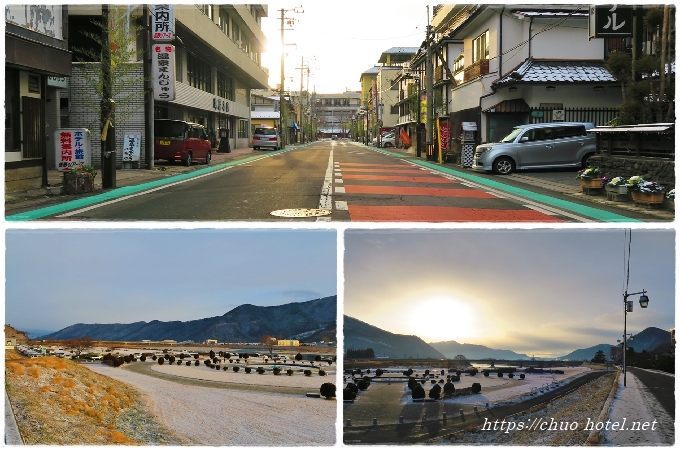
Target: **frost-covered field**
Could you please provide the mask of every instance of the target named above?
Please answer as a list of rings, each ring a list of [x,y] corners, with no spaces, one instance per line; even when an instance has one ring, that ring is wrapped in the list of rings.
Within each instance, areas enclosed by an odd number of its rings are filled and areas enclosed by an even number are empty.
[[[92,370],[129,384],[148,396],[148,402],[151,410],[161,422],[189,440],[193,445],[286,446],[332,445],[335,441],[336,401],[310,398],[300,395],[291,395],[266,392],[231,390],[181,384],[103,365],[91,366]],[[254,372],[243,376],[261,379],[276,379],[289,380],[293,383],[310,378],[300,374],[290,376],[259,375]],[[335,382],[334,377],[311,376],[317,391],[322,381]],[[223,375],[225,372],[203,368],[200,375]],[[190,369],[185,366],[163,366],[169,370]],[[156,363],[153,369],[164,368]]]
[[[336,371],[335,366],[321,368],[328,374],[322,377],[318,373],[318,368],[306,367],[279,366],[282,370],[281,375],[274,375],[271,370],[271,366],[265,365],[249,365],[253,371],[248,375],[242,367],[238,372],[234,372],[230,366],[227,371],[211,369],[203,365],[195,366],[159,364],[152,364],[151,370],[166,374],[212,381],[253,385],[295,387],[306,388],[317,393],[321,384],[327,382],[336,383],[335,375]],[[267,369],[265,374],[259,375],[255,370],[258,366]],[[312,376],[306,376],[300,370],[312,369]],[[294,370],[293,376],[285,374],[288,369]]]
[[[480,394],[455,397],[440,401],[460,404],[477,405],[483,405],[488,402],[495,404],[521,400],[531,393],[532,389],[540,389],[543,385],[552,383],[554,381],[559,383],[565,380],[580,376],[592,369],[585,367],[555,367],[555,369],[564,370],[565,374],[533,373],[527,373],[524,380],[519,380],[519,373],[524,373],[520,370],[517,371],[514,378],[510,379],[506,373],[501,379],[493,372],[486,378],[481,371],[473,376],[462,372],[460,381],[453,383],[456,389],[470,387],[474,383],[480,383],[482,389]],[[403,368],[394,369],[390,368],[379,379],[386,380],[390,378],[390,374],[401,375]],[[434,380],[446,379],[446,375],[440,375],[440,369],[435,369],[430,372],[436,374]],[[424,368],[414,367],[415,373],[422,376]],[[427,393],[432,385],[428,380],[423,386]],[[345,382],[350,380],[350,376],[345,376]]]

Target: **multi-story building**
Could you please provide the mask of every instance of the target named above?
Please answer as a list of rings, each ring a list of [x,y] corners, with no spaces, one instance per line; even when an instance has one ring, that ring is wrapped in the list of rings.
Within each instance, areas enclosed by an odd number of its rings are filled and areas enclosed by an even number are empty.
[[[149,24],[143,23],[143,11],[150,5],[118,6],[125,9],[121,27],[134,31],[129,43],[133,57],[126,63],[135,66],[118,97],[127,107],[126,113],[117,117],[116,130],[117,142],[121,142],[124,134],[140,133],[142,137],[142,148],[149,148],[154,142],[145,135],[145,122],[151,117],[185,120],[202,124],[207,128],[211,136],[216,137],[220,128],[227,128],[231,148],[247,146],[251,137],[250,106],[250,90],[266,88],[268,84],[268,70],[261,65],[261,55],[267,42],[261,27],[261,19],[268,14],[267,6],[259,4],[211,4],[191,5],[171,4],[174,15],[174,40],[170,43],[175,46],[175,99],[153,101],[153,114],[149,113],[150,103],[143,97],[144,85],[144,33],[149,33]],[[86,73],[96,61],[87,58],[87,53],[80,53],[73,66],[73,76],[70,80],[68,100],[69,126],[92,128],[92,142],[99,142],[99,110],[88,105],[95,94],[92,83],[88,83]],[[91,24],[102,21],[102,5],[75,5],[69,7],[70,32],[68,45],[76,52],[82,48],[96,50],[96,44],[87,39],[85,32],[97,33],[97,27]],[[95,151],[92,159],[95,165],[99,164],[99,152]],[[149,166],[142,151],[140,167]],[[121,165],[122,152],[118,152],[116,156]]]
[[[280,109],[279,107],[280,97],[276,92],[268,90],[251,90],[251,133],[258,127],[270,127],[279,129]]]
[[[348,91],[340,94],[314,94],[313,109],[319,128],[317,133],[317,137],[330,137],[335,134],[339,137],[348,138],[352,125],[352,120],[355,119],[357,111],[361,105],[361,93],[352,91]]]
[[[56,5],[6,5],[5,40],[6,65],[5,74],[5,192],[35,188],[47,184],[47,158],[55,153],[54,132],[60,125],[61,92],[66,86],[66,80],[71,74],[71,54],[67,47],[68,19],[66,6]]]

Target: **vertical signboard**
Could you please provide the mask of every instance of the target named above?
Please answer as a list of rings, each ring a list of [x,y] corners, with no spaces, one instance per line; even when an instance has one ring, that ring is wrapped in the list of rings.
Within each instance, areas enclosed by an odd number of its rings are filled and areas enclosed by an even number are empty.
[[[169,4],[165,4],[163,5],[152,5],[151,20],[151,28],[152,40],[159,42],[169,42],[173,40],[174,36],[174,23],[175,25],[173,6]]]
[[[632,5],[591,5],[589,12],[589,38],[632,37],[633,33],[633,9]]]
[[[88,129],[84,128],[71,128],[67,129],[59,129],[55,130],[55,157],[57,171],[65,172],[84,165],[90,165],[91,146],[90,145],[90,133]]]
[[[140,162],[140,154],[141,134],[125,134],[123,141],[124,143],[122,161],[125,162]]]
[[[152,73],[154,85],[154,100],[163,101],[171,101],[175,99],[175,46],[168,44],[154,44],[152,47]]]

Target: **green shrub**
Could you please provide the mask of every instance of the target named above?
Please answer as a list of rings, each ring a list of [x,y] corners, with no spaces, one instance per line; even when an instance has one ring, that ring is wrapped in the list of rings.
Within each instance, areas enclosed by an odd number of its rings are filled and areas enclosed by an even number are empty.
[[[523,373],[519,375],[520,380],[521,379],[525,379],[525,374]]]
[[[308,370],[304,370],[304,375],[306,376],[310,376],[312,375],[312,371],[307,369]]]
[[[353,391],[349,389],[345,388],[344,390],[343,388],[343,400],[353,400],[355,399],[357,395],[356,392]]]
[[[471,387],[471,391],[475,394],[480,393],[481,391],[481,384],[479,383],[473,383]]]
[[[358,391],[358,388],[356,384],[352,383],[348,383],[345,389],[347,389],[355,393],[359,392]]]
[[[200,366],[200,363],[197,359],[194,363],[195,366]]]
[[[162,357],[158,358],[158,363],[159,365],[163,365],[165,361],[166,360]]]
[[[415,399],[420,399],[425,398],[425,393],[424,389],[421,385],[417,384],[416,384],[412,390],[412,398]]]
[[[279,375],[281,371],[281,368],[277,367],[273,368],[273,374],[275,375]]]
[[[502,371],[498,371],[497,375],[498,375],[499,378],[502,378],[503,377],[503,373]]]
[[[288,376],[292,376],[294,372],[294,370],[292,369],[288,369],[286,373],[287,373]]]
[[[508,374],[509,379],[510,378],[514,378],[514,372],[513,374],[512,372]]]
[[[252,368],[250,367],[245,367],[245,369],[244,369],[247,374],[251,373]]]
[[[222,368],[225,372],[229,369],[227,368],[229,367],[225,366]]]
[[[231,369],[235,372],[237,372],[241,369],[240,368],[239,366],[235,366]]]
[[[331,383],[323,383],[320,388],[320,394],[328,399],[336,397],[335,396],[336,392],[336,388],[335,384]]]
[[[370,385],[371,384],[367,381],[363,379],[362,379],[357,382],[357,386],[359,390],[367,390]]]
[[[445,395],[449,396],[453,394],[455,391],[455,387],[452,382],[447,382],[444,386],[443,388]]]
[[[320,369],[319,368],[318,374],[321,376],[325,376],[326,374],[326,372],[324,370]]]
[[[428,394],[429,398],[435,399],[435,400],[440,398],[441,392],[441,387],[437,384],[435,384],[429,392]]]
[[[265,369],[261,368],[263,367],[258,367],[256,370],[258,374],[263,374],[265,373]]]
[[[191,361],[186,361],[186,366],[191,366]]]
[[[485,377],[489,377],[490,373],[489,370],[484,370],[483,374]]]

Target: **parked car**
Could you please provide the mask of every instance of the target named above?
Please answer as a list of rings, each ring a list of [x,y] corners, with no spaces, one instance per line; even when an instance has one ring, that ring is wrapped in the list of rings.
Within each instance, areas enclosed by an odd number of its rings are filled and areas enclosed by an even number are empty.
[[[335,134],[334,133],[331,137],[332,140],[337,140],[338,138],[339,137]]]
[[[181,161],[188,167],[195,160],[202,160],[205,164],[209,164],[211,160],[211,144],[205,129],[202,125],[180,120],[156,119],[154,122],[154,159],[164,159],[170,162]]]
[[[496,143],[488,143],[477,146],[473,159],[472,169],[490,171],[503,175],[522,169],[569,167],[587,167],[589,158],[596,153],[596,137],[592,134],[588,134],[586,130],[594,128],[594,123],[568,122],[521,125],[514,128],[512,132]]]
[[[393,132],[389,132],[391,133],[384,134],[381,139],[381,147],[386,148],[395,147],[395,133]]]
[[[277,150],[281,148],[281,141],[276,129],[271,127],[259,127],[255,129],[252,140],[254,150],[257,150],[261,148],[271,148]]]

